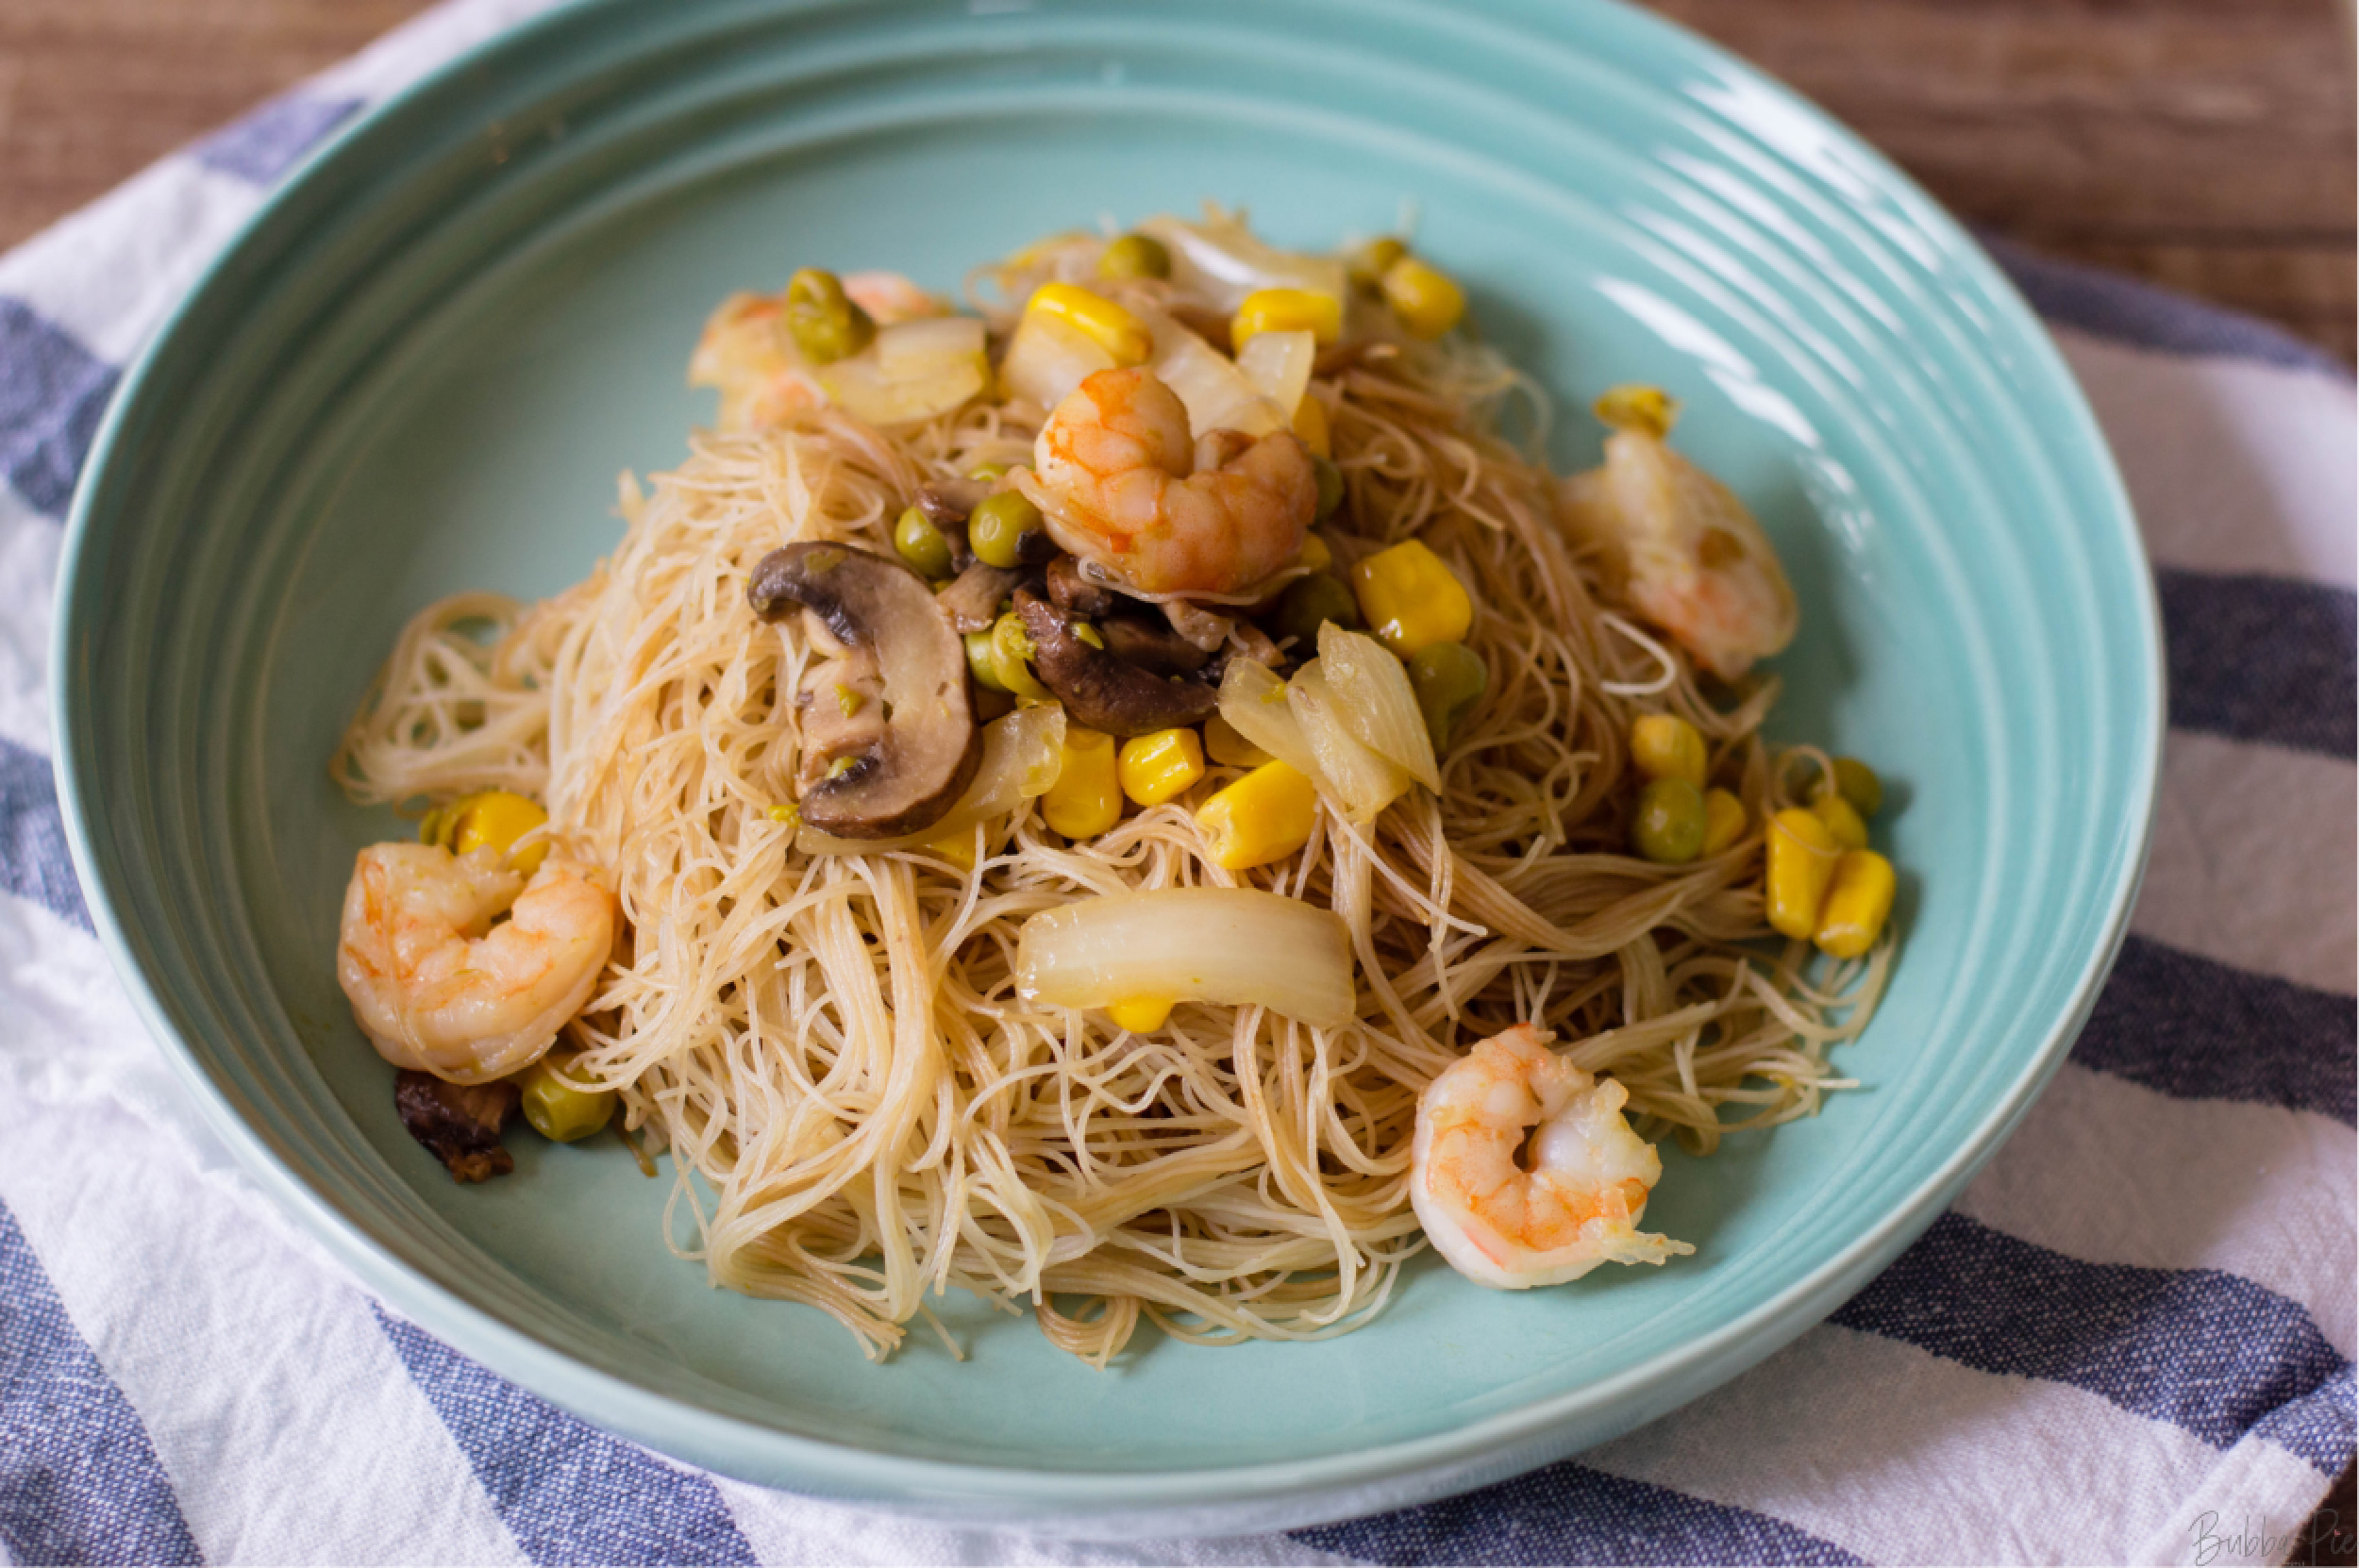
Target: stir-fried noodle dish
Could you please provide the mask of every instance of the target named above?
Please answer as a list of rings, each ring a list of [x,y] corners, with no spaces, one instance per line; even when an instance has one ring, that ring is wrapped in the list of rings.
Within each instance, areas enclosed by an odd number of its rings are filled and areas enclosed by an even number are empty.
[[[960,306],[891,273],[795,272],[783,292],[723,301],[689,365],[720,406],[674,472],[621,480],[619,544],[577,585],[536,605],[466,592],[410,621],[332,759],[344,791],[421,819],[413,835],[360,851],[343,906],[338,973],[363,1031],[393,1066],[401,1119],[463,1181],[508,1173],[507,1123],[674,1168],[668,1243],[725,1288],[818,1307],[881,1359],[953,1285],[1033,1318],[1053,1343],[1102,1367],[1147,1326],[1196,1344],[1328,1338],[1368,1322],[1425,1245],[1481,1286],[1530,1288],[1693,1251],[1641,1226],[1665,1137],[1708,1157],[1726,1133],[1815,1113],[1885,980],[1894,867],[1868,844],[1882,786],[1864,762],[1762,739],[1779,682],[1754,666],[1797,634],[1797,604],[1765,534],[1737,497],[1677,450],[1677,402],[1642,384],[1604,393],[1602,465],[1559,476],[1541,459],[1548,401],[1465,318],[1461,285],[1393,237],[1324,256],[1276,249],[1220,211],[1043,241],[971,274]]]

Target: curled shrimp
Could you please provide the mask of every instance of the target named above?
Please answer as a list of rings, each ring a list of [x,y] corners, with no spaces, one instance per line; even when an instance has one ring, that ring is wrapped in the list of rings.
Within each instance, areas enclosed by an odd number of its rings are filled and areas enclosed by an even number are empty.
[[[1653,1263],[1694,1252],[1692,1245],[1634,1228],[1663,1168],[1658,1152],[1631,1130],[1620,1112],[1628,1093],[1618,1082],[1598,1079],[1547,1048],[1547,1035],[1521,1024],[1479,1043],[1429,1084],[1419,1099],[1412,1154],[1411,1202],[1429,1239],[1454,1269],[1479,1283],[1497,1289],[1522,1289],[1574,1280],[1603,1262]],[[1516,1156],[1530,1139],[1530,1170]]]
[[[1043,512],[1048,532],[1058,544],[1145,593],[1231,593],[1263,580],[1297,559],[1317,506],[1317,479],[1308,450],[1290,431],[1254,438],[1233,430],[1213,430],[1192,442],[1187,409],[1166,385],[1145,367],[1096,372],[1058,406],[1036,440],[1034,470],[1017,470],[1011,478]]]
[[[878,326],[949,314],[948,303],[920,288],[904,275],[890,271],[873,270],[845,274],[841,280],[845,295],[869,314]]]
[[[1640,614],[1661,626],[1715,675],[1731,681],[1744,675],[1755,660],[1782,651],[1799,628],[1798,604],[1771,543],[1746,506],[1718,480],[1669,447],[1666,414],[1656,427],[1630,424],[1607,437],[1604,465],[1564,481],[1564,511],[1575,532],[1604,547],[1609,560],[1624,578],[1623,596]]]
[[[374,844],[360,852],[344,901],[338,958],[338,976],[360,1026],[387,1061],[464,1085],[484,1083],[520,1070],[537,1059],[589,997],[611,946],[615,926],[614,897],[580,864],[550,857],[528,880],[488,849],[459,857],[438,844]]]

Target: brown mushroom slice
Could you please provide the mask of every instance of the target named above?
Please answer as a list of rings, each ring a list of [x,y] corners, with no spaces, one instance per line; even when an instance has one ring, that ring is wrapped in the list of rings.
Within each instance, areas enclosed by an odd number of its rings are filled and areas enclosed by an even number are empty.
[[[1218,690],[1192,677],[1165,678],[1083,641],[1065,613],[1028,591],[1018,591],[1014,604],[1035,646],[1035,667],[1042,682],[1061,700],[1073,723],[1116,736],[1129,737],[1199,723],[1218,709]]]
[[[977,559],[936,595],[936,604],[954,630],[962,634],[988,629],[1000,614],[999,607],[1025,578],[1021,570],[997,568]]]
[[[812,662],[807,667],[797,701],[802,749],[797,773],[799,788],[808,789],[842,758],[865,756],[881,744],[886,722],[883,677],[865,650],[847,649],[843,656]]]
[[[1078,616],[1094,619],[1113,613],[1120,600],[1113,591],[1083,574],[1077,558],[1069,554],[1061,554],[1047,565],[1046,575],[1048,595],[1057,607]]]
[[[512,1171],[513,1159],[501,1143],[501,1130],[519,1106],[520,1093],[516,1085],[504,1079],[473,1086],[455,1085],[422,1071],[403,1070],[396,1076],[394,1094],[396,1111],[410,1135],[442,1160],[457,1183],[475,1183]]]
[[[852,839],[889,838],[927,828],[945,815],[975,776],[981,746],[969,701],[963,646],[924,579],[896,560],[843,544],[810,542],[784,546],[761,559],[748,582],[748,602],[764,620],[779,620],[795,605],[811,611],[845,648],[858,653],[881,675],[883,726],[861,750],[840,753],[820,780],[801,790],[801,819],[822,832]]]
[[[1202,670],[1213,655],[1179,635],[1164,618],[1149,609],[1150,615],[1114,613],[1106,615],[1097,626],[1108,650],[1126,661],[1161,676],[1193,675]]]
[[[974,508],[989,493],[990,486],[983,481],[963,477],[929,480],[918,488],[914,503],[920,511],[939,526],[964,526]]]

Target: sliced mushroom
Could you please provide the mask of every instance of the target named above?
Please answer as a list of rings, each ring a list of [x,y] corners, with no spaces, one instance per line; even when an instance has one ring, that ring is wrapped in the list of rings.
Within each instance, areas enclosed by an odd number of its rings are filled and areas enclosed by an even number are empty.
[[[1025,578],[1021,570],[997,568],[977,559],[936,596],[935,602],[953,628],[962,634],[990,628],[999,613],[999,607]]]
[[[1117,612],[1107,614],[1097,625],[1108,650],[1126,661],[1161,676],[1192,675],[1201,671],[1213,655],[1177,633],[1163,616]]]
[[[1218,650],[1226,643],[1234,623],[1230,617],[1204,609],[1184,600],[1173,599],[1163,603],[1161,607],[1175,632],[1209,655]]]
[[[1094,619],[1111,614],[1120,601],[1120,596],[1084,574],[1077,559],[1069,554],[1061,554],[1046,566],[1046,585],[1048,596],[1060,608],[1075,615]]]
[[[990,492],[990,486],[982,481],[970,478],[933,479],[920,486],[914,503],[928,518],[938,525],[963,525],[977,504]]]
[[[847,649],[843,656],[813,662],[807,667],[797,702],[802,746],[797,783],[807,791],[842,759],[865,757],[881,744],[887,721],[882,675],[866,650]]]
[[[824,776],[801,790],[801,820],[822,832],[855,839],[893,838],[929,826],[945,813],[972,780],[982,751],[969,701],[963,647],[924,580],[898,561],[842,544],[811,542],[788,545],[761,559],[748,582],[748,602],[764,620],[779,620],[797,605],[813,613],[848,653],[857,653],[880,676],[882,726],[855,749],[831,757]]]
[[[1035,646],[1035,667],[1042,682],[1062,700],[1071,721],[1121,738],[1200,723],[1218,708],[1218,690],[1192,677],[1165,677],[1152,673],[1084,641],[1074,628],[1070,616],[1027,590],[1017,592],[1014,604]]]
[[[416,1141],[437,1156],[459,1184],[476,1183],[513,1171],[513,1159],[501,1143],[501,1131],[519,1105],[520,1092],[515,1084],[502,1079],[472,1087],[453,1084],[422,1071],[403,1070],[397,1075],[394,1093],[395,1109],[405,1127]]]

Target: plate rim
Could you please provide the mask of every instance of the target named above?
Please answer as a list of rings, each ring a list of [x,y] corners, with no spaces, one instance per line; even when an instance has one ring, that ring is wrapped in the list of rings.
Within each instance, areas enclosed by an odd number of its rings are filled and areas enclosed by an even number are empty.
[[[1623,0],[1583,2],[1770,97],[1874,175],[1881,194],[1901,196],[2000,312],[1987,334],[2031,355],[2074,423],[2056,448],[2078,458],[2103,498],[2102,519],[2141,569],[2130,607],[2145,689],[2128,748],[2134,791],[2124,806],[2135,844],[2112,872],[2098,940],[2072,980],[2066,1003],[2017,1076],[1953,1152],[1899,1201],[1814,1271],[1703,1336],[1594,1382],[1417,1438],[1280,1462],[1103,1473],[935,1459],[798,1434],[671,1394],[574,1357],[416,1272],[345,1218],[248,1124],[176,1027],[119,919],[92,826],[99,802],[81,752],[92,743],[71,652],[83,625],[80,587],[102,477],[137,461],[126,433],[169,347],[231,271],[300,197],[332,182],[348,149],[389,117],[547,36],[633,9],[633,0],[563,0],[491,35],[349,117],[272,186],[195,275],[129,362],[88,449],[62,533],[48,678],[54,764],[68,846],[98,939],[142,1021],[207,1124],[278,1204],[382,1300],[494,1373],[602,1427],[728,1473],[880,1506],[976,1516],[975,1510],[1066,1510],[1086,1529],[1127,1517],[1155,1528],[1262,1511],[1262,1528],[1313,1523],[1498,1479],[1549,1460],[1548,1436],[1648,1388],[1682,1390],[1634,1426],[1710,1392],[1822,1320],[1892,1261],[2015,1130],[2083,1027],[2125,939],[2152,843],[2167,717],[2167,676],[2152,569],[2118,465],[2087,400],[2049,329],[1967,227],[1882,153],[1797,90],[1679,22]],[[1411,1476],[1444,1481],[1407,1497],[1369,1493]],[[1408,9],[1445,10],[1439,0],[1414,0]]]

